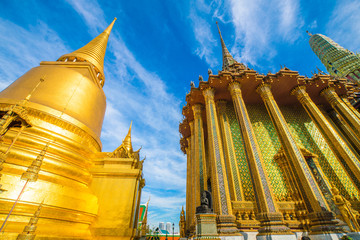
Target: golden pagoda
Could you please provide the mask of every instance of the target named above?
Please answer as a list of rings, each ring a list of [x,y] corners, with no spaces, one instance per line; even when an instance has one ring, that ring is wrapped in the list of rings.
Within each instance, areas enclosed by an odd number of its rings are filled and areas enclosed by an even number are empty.
[[[186,238],[203,239],[299,239],[303,236],[309,236],[312,240],[340,239],[346,232],[355,239],[359,238],[360,202],[360,115],[347,100],[354,94],[354,84],[348,84],[346,79],[333,77],[323,74],[315,74],[310,78],[302,76],[297,72],[284,67],[276,73],[261,74],[236,61],[227,50],[219,29],[223,58],[223,69],[214,75],[210,69],[208,80],[200,79],[198,87],[192,84],[190,92],[186,96],[186,104],[183,109],[184,120],[180,123],[179,130],[182,136],[180,142],[182,151],[187,155],[186,212],[185,221],[180,225],[185,227]],[[196,208],[210,201],[201,197],[203,191],[211,192],[213,213],[204,214],[197,212]],[[215,221],[216,232],[205,228],[210,226]]]
[[[142,188],[146,185],[142,175],[142,162],[139,158],[139,151],[133,151],[131,140],[131,125],[127,135],[122,144],[113,152],[102,152],[100,136],[106,105],[106,99],[103,89],[105,78],[103,67],[106,48],[109,36],[116,18],[105,31],[83,47],[71,53],[62,56],[55,62],[41,62],[39,66],[31,69],[0,93],[0,132],[1,136],[0,155],[0,222],[1,226],[0,239],[41,239],[131,239],[135,237]],[[41,202],[41,213],[38,207]]]

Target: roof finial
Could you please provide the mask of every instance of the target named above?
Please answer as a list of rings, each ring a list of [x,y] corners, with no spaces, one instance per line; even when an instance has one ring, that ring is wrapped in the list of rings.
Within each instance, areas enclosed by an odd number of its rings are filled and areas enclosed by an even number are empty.
[[[98,78],[103,85],[104,79],[104,60],[108,39],[111,31],[116,20],[115,17],[111,24],[99,35],[83,47],[71,53],[61,56],[57,61],[64,61],[68,58],[76,58],[76,61],[85,61],[89,62],[95,66],[96,70],[99,74]]]
[[[308,31],[305,32],[310,36],[313,36],[311,35],[313,34]]]
[[[131,139],[131,134],[132,124],[132,120],[127,134],[124,140],[123,141],[122,145],[130,152],[128,153],[132,153],[133,151]]]
[[[223,65],[223,70],[227,69],[229,66],[237,62],[231,55],[226,46],[222,37],[220,29],[217,20],[216,22],[217,26],[221,42],[222,47]]]

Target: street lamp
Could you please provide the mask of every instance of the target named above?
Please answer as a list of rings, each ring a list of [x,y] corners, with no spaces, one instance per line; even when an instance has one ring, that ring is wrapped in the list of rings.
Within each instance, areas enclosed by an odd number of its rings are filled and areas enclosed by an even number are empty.
[[[172,230],[173,234],[173,240],[174,240],[174,222],[172,225],[172,229],[173,231]]]
[[[159,240],[158,233],[159,235],[159,228],[157,227],[155,231],[157,232],[155,232],[156,236],[155,239],[158,240]]]

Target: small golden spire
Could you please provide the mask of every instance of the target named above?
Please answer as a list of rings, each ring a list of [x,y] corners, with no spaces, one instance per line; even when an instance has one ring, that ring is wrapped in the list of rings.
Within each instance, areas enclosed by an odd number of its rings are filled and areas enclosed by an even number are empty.
[[[68,58],[76,58],[78,62],[79,61],[85,61],[89,62],[94,65],[97,70],[100,74],[99,79],[102,80],[104,79],[104,72],[103,68],[104,64],[104,59],[106,51],[107,44],[110,33],[116,20],[116,18],[114,18],[114,19],[110,25],[99,35],[83,47],[71,53],[63,55],[57,60],[60,61],[64,60]]]
[[[36,234],[35,233],[37,226],[36,226],[39,219],[39,217],[43,203],[42,201],[39,206],[37,210],[34,214],[32,218],[30,220],[27,226],[25,226],[23,231],[22,233],[18,235],[17,240],[31,240],[35,239]]]
[[[311,35],[313,34],[308,31],[305,32],[310,36],[313,36]]]
[[[231,55],[226,46],[222,37],[220,29],[217,20],[216,22],[217,26],[220,37],[222,47],[223,65],[223,70],[228,68],[231,65],[238,62],[231,56]]]
[[[49,141],[37,157],[28,168],[27,171],[22,174],[21,178],[22,180],[26,180],[30,182],[34,182],[37,181],[38,177],[38,174],[44,158],[50,143],[50,141]]]
[[[128,133],[127,134],[122,144],[126,150],[128,150],[129,153],[133,153],[133,151],[131,139],[131,135],[132,121],[131,122]]]

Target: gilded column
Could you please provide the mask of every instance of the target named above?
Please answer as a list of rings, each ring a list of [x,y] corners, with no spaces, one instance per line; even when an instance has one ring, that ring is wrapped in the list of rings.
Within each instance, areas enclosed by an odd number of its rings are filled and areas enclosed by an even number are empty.
[[[306,159],[310,168],[312,171],[314,176],[317,181],[319,186],[323,193],[324,197],[327,201],[330,208],[336,215],[340,214],[339,210],[336,207],[332,198],[333,197],[331,193],[331,184],[330,182],[323,171],[318,160],[318,159],[317,155],[314,155],[310,158]]]
[[[224,143],[225,159],[226,168],[228,169],[227,174],[229,183],[229,187],[230,195],[232,201],[243,201],[244,199],[241,183],[239,170],[237,164],[234,146],[232,138],[232,135],[228,118],[226,111],[227,106],[227,101],[218,101],[217,104],[219,115],[220,127],[222,134],[222,138]]]
[[[360,139],[358,135],[352,131],[350,126],[345,122],[343,118],[339,116],[339,115],[336,111],[332,111],[328,113],[330,118],[335,124],[335,126],[333,126],[343,139],[349,143],[349,147],[351,146],[354,153],[360,154]]]
[[[334,109],[349,127],[354,133],[357,137],[360,137],[360,120],[354,113],[339,96],[338,96],[333,87],[328,87],[321,91],[320,95],[324,96]]]
[[[192,107],[194,115],[194,139],[195,159],[194,161],[196,165],[195,167],[196,177],[196,183],[195,181],[196,189],[196,199],[195,203],[196,207],[201,205],[200,200],[200,193],[207,189],[207,183],[205,153],[204,134],[202,117],[201,115],[203,107],[201,104],[196,104]]]
[[[257,87],[257,91],[262,98],[274,125],[281,143],[284,149],[285,155],[294,170],[294,174],[298,180],[298,184],[309,212],[308,216],[311,222],[311,226],[310,230],[313,235],[326,232],[328,233],[335,230],[334,214],[330,211],[329,207],[316,182],[307,164],[305,159],[291,134],[286,122],[271,92],[270,84],[263,83]]]
[[[348,99],[346,95],[345,95],[341,96],[341,98],[342,100],[350,110],[356,115],[359,120],[360,120],[360,114],[353,106]]]
[[[334,153],[339,161],[343,166],[345,170],[348,174],[356,187],[360,190],[360,164],[357,158],[344,141],[328,121],[326,118],[315,104],[310,98],[306,91],[306,86],[298,86],[292,90],[292,94],[296,96],[305,109],[320,131],[330,148]]]
[[[288,239],[295,239],[295,235],[291,232],[289,228],[284,225],[282,215],[278,210],[266,171],[261,154],[249,117],[243,98],[242,99],[241,87],[240,83],[236,82],[229,83],[229,88],[234,104],[245,146],[248,163],[250,170],[250,172],[254,187],[257,207],[259,212],[258,216],[260,221],[261,221],[262,227],[259,231],[259,235],[289,235]]]
[[[186,185],[186,236],[188,236],[189,232],[190,223],[191,223],[190,217],[191,213],[190,215],[191,209],[190,211],[191,205],[191,162],[191,149],[190,151],[191,146],[191,142],[190,137],[186,139],[188,143],[188,145],[186,148],[187,162],[187,166]]]
[[[206,113],[208,133],[210,163],[213,171],[211,178],[212,183],[213,205],[218,216],[218,232],[223,235],[229,234],[233,235],[238,233],[235,223],[235,218],[232,213],[232,209],[229,192],[223,150],[221,140],[219,125],[214,98],[215,92],[213,88],[207,88],[203,90],[206,106]]]
[[[289,198],[289,197],[294,201],[299,201],[301,198],[300,194],[298,190],[297,183],[294,175],[292,172],[291,167],[286,157],[283,149],[281,148],[278,153],[274,156],[275,161],[278,163],[281,169],[285,176],[286,185],[288,186],[289,190],[289,195],[286,197]]]
[[[196,207],[195,203],[196,199],[196,178],[195,159],[195,149],[194,138],[195,140],[194,133],[194,121],[190,121],[189,123],[191,132],[190,149],[190,163],[191,161],[190,168],[191,173],[190,190],[190,216],[190,232],[193,233],[195,229],[195,211]]]
[[[141,177],[142,173],[139,174],[138,183],[138,188],[136,188],[135,196],[137,193],[137,197],[136,204],[134,211],[135,209],[135,215],[133,224],[134,234],[133,236],[136,236],[137,232],[139,214],[141,198],[142,189],[145,187],[145,179]]]

